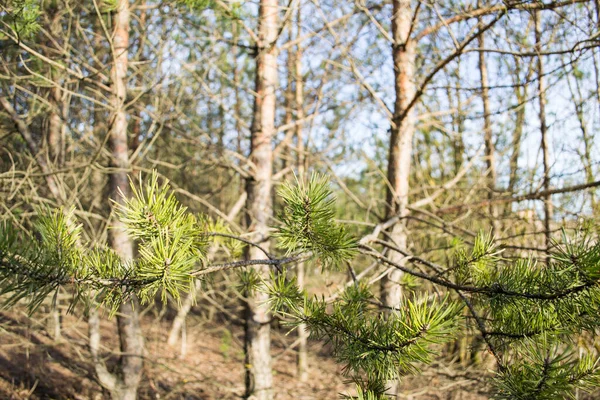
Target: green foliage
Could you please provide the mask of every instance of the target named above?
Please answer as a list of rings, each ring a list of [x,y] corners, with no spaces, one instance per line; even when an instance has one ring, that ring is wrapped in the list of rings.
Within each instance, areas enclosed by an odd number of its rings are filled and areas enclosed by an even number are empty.
[[[94,302],[103,304],[109,311],[110,315],[114,315],[122,303],[133,294],[138,286],[131,284],[135,281],[133,277],[133,272],[113,250],[109,248],[97,246],[93,248],[85,254],[82,266],[89,268],[90,272],[86,282],[94,297]]]
[[[212,7],[214,6],[214,2],[211,0],[178,0],[178,2],[189,8],[193,10],[201,10]]]
[[[247,295],[251,295],[259,288],[262,281],[260,276],[258,272],[254,269],[245,269],[238,272],[239,283],[237,288],[239,292]]]
[[[348,400],[378,400],[382,399],[382,396],[378,394],[386,390],[385,387],[379,387],[374,389],[376,390],[371,390],[357,384],[356,386],[357,396],[342,395],[342,398]]]
[[[475,289],[470,298],[477,309],[490,343],[499,351],[500,371],[495,380],[498,399],[542,399],[572,398],[576,388],[585,390],[597,384],[600,374],[597,357],[590,355],[577,356],[572,349],[574,340],[583,332],[588,331],[594,335],[600,325],[600,244],[584,234],[569,238],[564,232],[562,242],[555,242],[550,263],[539,262],[534,258],[511,259],[501,257],[501,252],[488,235],[479,235],[471,251],[463,249],[457,251],[454,271],[457,282]]]
[[[490,330],[497,331],[514,336],[524,336],[549,331],[556,333],[577,332],[583,329],[593,329],[600,324],[600,287],[596,284],[600,278],[600,245],[587,239],[569,240],[565,235],[562,244],[556,243],[555,249],[551,256],[552,262],[547,265],[538,263],[534,258],[508,259],[500,257],[500,252],[488,236],[479,236],[476,241],[472,253],[458,252],[456,273],[458,283],[486,289],[485,293],[474,296],[474,301],[486,306],[485,310],[490,318]]]
[[[417,363],[428,363],[433,352],[431,345],[443,343],[451,338],[460,314],[461,307],[455,303],[444,300],[440,302],[424,298],[413,301],[407,300],[397,309],[386,315],[382,314],[368,288],[362,285],[348,287],[337,302],[329,305],[324,299],[314,298],[310,299],[298,288],[294,279],[286,280],[283,273],[266,284],[272,309],[284,318],[292,327],[304,322],[309,327],[311,337],[331,343],[336,361],[344,365],[344,373],[359,385],[364,398],[379,398],[384,395],[386,382],[403,374],[418,372]]]
[[[600,372],[597,367],[599,359],[588,356],[576,357],[573,350],[564,346],[542,334],[539,340],[526,339],[524,346],[505,369],[499,373],[496,379],[496,391],[495,398],[501,400],[530,400],[575,399],[574,388],[588,391],[600,385]]]
[[[0,224],[0,294],[9,296],[5,301],[7,306],[12,306],[20,300],[29,297],[28,307],[30,311],[34,311],[49,294],[56,296],[61,284],[72,282],[76,286],[75,297],[79,298],[80,288],[79,281],[89,273],[85,268],[77,268],[81,263],[82,257],[78,245],[81,227],[68,223],[74,212],[60,209],[55,211],[43,210],[41,218],[36,222],[33,233],[17,231],[7,222]]]
[[[496,266],[500,258],[501,251],[497,248],[494,240],[491,234],[480,233],[476,238],[472,247],[468,250],[463,246],[457,245],[455,253],[455,273],[456,281],[461,284],[472,284],[478,286],[486,286],[490,284],[494,277],[492,276]]]
[[[176,199],[167,182],[159,185],[157,173],[153,173],[145,185],[140,181],[138,189],[132,184],[133,194],[132,198],[123,197],[123,203],[116,203],[119,219],[126,224],[128,233],[139,241],[139,257],[135,266],[135,279],[144,283],[140,286],[138,294],[143,302],[150,301],[159,290],[164,301],[168,292],[176,299],[180,298],[179,292],[191,289],[192,273],[198,261],[204,257],[207,242],[205,222],[187,211]]]
[[[117,10],[117,4],[118,6],[117,0],[103,0],[100,4],[100,6],[101,12],[105,13],[109,13],[113,12]]]
[[[277,234],[280,247],[287,250],[288,254],[298,250],[305,252],[312,252],[318,259],[324,267],[337,266],[353,258],[357,252],[356,241],[345,231],[344,227],[335,222],[335,200],[328,185],[328,180],[325,176],[313,174],[307,183],[297,178],[295,184],[288,182],[284,183],[278,193],[284,199],[284,209],[280,217],[282,223]]]
[[[102,246],[91,248],[80,238],[81,227],[76,226],[74,212],[61,210],[41,212],[35,229],[41,240],[31,240],[28,232],[17,232],[7,224],[3,224],[0,245],[2,260],[0,293],[11,294],[8,304],[12,304],[28,296],[32,310],[48,295],[67,285],[74,286],[77,299],[91,290],[96,299],[115,313],[122,302],[136,294],[143,302],[149,302],[159,293],[164,301],[168,293],[179,301],[180,293],[190,290],[195,273],[206,266],[206,248],[211,239],[215,245],[225,246],[233,255],[240,254],[243,246],[223,222],[193,215],[176,199],[167,182],[159,185],[157,173],[153,173],[148,179],[137,186],[132,183],[132,196],[128,198],[122,195],[121,201],[114,202],[118,219],[123,223],[128,234],[138,242],[138,256],[136,260],[123,260],[112,250]],[[333,200],[324,178],[315,176],[307,186],[287,186],[284,192],[289,208],[286,218],[294,226],[282,229],[282,239],[288,251],[298,250],[316,253],[327,266],[348,259],[355,253],[354,241],[339,227],[333,223]],[[260,277],[251,269],[240,273],[241,289],[249,294],[261,284]],[[300,195],[303,202],[302,221],[293,208]],[[298,226],[302,224],[302,232],[293,233]]]
[[[40,2],[39,0],[11,0],[7,1],[2,1],[2,8],[5,12],[1,18],[3,22],[12,27],[12,28],[19,38],[27,38],[36,33],[39,29],[38,19],[41,15]]]
[[[176,299],[180,299],[180,292],[190,290],[196,265],[204,258],[207,239],[205,221],[192,215],[176,200],[167,183],[159,185],[157,175],[153,174],[146,184],[136,188],[132,183],[133,195],[131,199],[124,198],[122,203],[116,203],[117,215],[125,225],[128,233],[138,241],[139,257],[135,260],[123,260],[111,249],[101,246],[91,248],[80,238],[81,227],[75,224],[74,211],[56,210],[42,210],[35,224],[34,233],[17,231],[7,223],[3,224],[0,233],[0,253],[2,264],[0,270],[0,294],[9,294],[7,305],[12,305],[21,299],[27,298],[31,312],[51,293],[56,293],[61,286],[72,286],[75,296],[72,305],[90,293],[113,313],[117,311],[120,304],[136,294],[143,302],[150,302],[159,291],[164,301],[168,293]]]

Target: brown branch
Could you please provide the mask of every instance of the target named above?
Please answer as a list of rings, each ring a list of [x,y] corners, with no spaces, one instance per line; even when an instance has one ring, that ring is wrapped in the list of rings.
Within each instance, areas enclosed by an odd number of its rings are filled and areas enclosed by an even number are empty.
[[[65,198],[51,169],[38,147],[28,126],[18,114],[12,105],[5,96],[0,96],[0,104],[9,116],[16,128],[27,144],[28,148],[42,172],[51,193],[59,203],[64,203]]]
[[[485,207],[494,204],[509,203],[540,199],[550,195],[568,193],[598,187],[600,186],[600,181],[595,181],[595,182],[580,184],[562,188],[558,188],[530,193],[517,196],[504,196],[472,203],[455,205],[446,207],[436,210],[436,214],[441,214],[458,212],[464,209],[477,208]]]
[[[414,40],[418,41],[426,36],[436,32],[440,29],[450,24],[484,16],[496,13],[496,12],[507,13],[508,11],[519,10],[525,11],[540,10],[550,10],[578,3],[585,3],[589,0],[568,0],[549,3],[544,3],[538,2],[525,4],[521,3],[511,5],[510,2],[503,2],[500,4],[467,11],[465,13],[448,18],[435,25],[425,29],[416,35]]]

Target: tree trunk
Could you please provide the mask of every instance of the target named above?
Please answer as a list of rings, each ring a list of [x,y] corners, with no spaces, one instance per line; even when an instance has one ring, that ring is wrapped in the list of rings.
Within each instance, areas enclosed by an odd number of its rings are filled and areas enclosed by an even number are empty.
[[[284,97],[284,105],[285,109],[284,122],[284,126],[291,126],[294,120],[294,110],[295,94],[294,90],[295,72],[295,52],[293,48],[287,49],[286,66],[286,85]],[[279,145],[283,145],[281,152],[281,169],[284,170],[290,165],[294,165],[293,160],[293,156],[292,135],[294,134],[294,130],[290,129],[285,135],[282,141]],[[289,40],[292,41],[294,37],[293,34],[293,27],[290,23],[288,27],[289,35]]]
[[[410,0],[393,0],[392,34],[393,40],[392,51],[394,67],[394,85],[396,94],[390,140],[387,177],[389,182],[386,199],[387,201],[386,218],[398,215],[403,216],[407,214],[412,145],[416,122],[413,110],[408,108],[415,94],[414,70],[416,45],[410,38],[413,13],[410,6]],[[402,288],[400,284],[402,272],[394,268],[381,282],[381,298],[384,305],[388,307],[396,307],[400,305],[402,294]],[[393,226],[390,236],[396,246],[402,249],[407,249],[407,231],[406,222],[403,218]],[[404,264],[404,257],[396,252],[391,252],[390,257],[393,262]],[[397,384],[390,384],[390,394],[395,395]]]
[[[446,92],[450,109],[456,108],[456,112],[452,112],[452,131],[451,140],[452,144],[453,168],[454,175],[458,174],[464,163],[464,156],[465,146],[463,138],[464,126],[464,121],[465,117],[462,103],[461,92],[461,78],[460,69],[461,59],[457,58],[456,62],[457,64],[454,75],[456,79],[455,88],[448,87]]]
[[[60,87],[60,82],[57,78],[54,84],[57,85],[50,89],[50,103],[52,106],[48,119],[48,123],[47,140],[49,148],[50,158],[51,162],[61,167],[64,163],[64,142],[66,138],[66,126],[64,122],[64,109],[62,97],[62,91]]]
[[[487,179],[486,186],[488,198],[493,198],[495,193],[497,177],[495,162],[495,145],[493,139],[489,93],[489,86],[487,68],[484,51],[479,51],[479,65],[481,85],[481,94],[483,106],[484,127],[484,138]],[[489,210],[493,234],[497,236],[499,229],[498,213],[496,205],[491,204]],[[485,37],[483,32],[478,37],[478,45],[480,49],[485,49]]]
[[[536,51],[538,53],[537,60],[538,84],[539,117],[540,121],[541,147],[543,158],[543,185],[544,191],[550,191],[550,170],[549,149],[545,108],[546,104],[545,89],[544,68],[543,57],[539,54],[542,50],[541,38],[542,37],[540,11],[535,11],[534,15]],[[551,222],[553,214],[553,207],[551,195],[544,196],[544,220],[545,242],[546,249],[550,249],[551,245]],[[550,262],[550,258],[548,255],[547,262]]]
[[[409,1],[403,0],[393,0],[393,15],[392,25],[394,42],[393,47],[393,54],[396,97],[394,107],[394,116],[390,140],[387,177],[389,181],[386,199],[387,203],[386,218],[398,215],[403,215],[407,212],[412,145],[412,140],[415,128],[415,119],[413,111],[407,109],[415,93],[414,73],[415,51],[415,44],[407,37],[410,31],[412,14]],[[381,294],[385,305],[394,307],[399,304],[402,296],[401,288],[398,284],[402,275],[401,271],[395,270],[382,279]],[[405,221],[401,221],[392,228],[391,237],[397,246],[404,249],[407,244],[407,233]],[[401,262],[402,256],[398,252],[390,256],[397,262]]]
[[[511,144],[512,150],[509,162],[509,173],[508,194],[514,194],[518,179],[518,160],[520,155],[520,151],[524,125],[526,121],[526,103],[528,94],[527,85],[520,87],[520,61],[518,57],[515,57],[515,70],[513,82],[515,86],[515,94],[517,101],[517,109],[515,119],[515,125],[512,137],[512,142]],[[527,82],[531,77],[532,68],[529,69],[526,80]],[[506,208],[510,211],[510,206]]]
[[[61,168],[64,164],[65,156],[66,124],[66,112],[67,106],[63,98],[62,84],[61,74],[57,71],[50,70],[50,75],[54,85],[50,88],[49,99],[50,107],[47,126],[46,137],[49,153],[50,163]],[[47,327],[54,340],[61,340],[61,324],[60,301],[57,297],[56,304],[52,304]],[[53,37],[60,41],[62,31],[61,20],[61,13],[56,7],[50,6],[48,11],[52,16],[50,20],[50,31]],[[49,49],[53,48],[53,43],[49,39],[46,44]],[[48,57],[52,57],[51,51],[48,51]]]
[[[305,153],[303,131],[301,122],[304,118],[304,85],[302,71],[302,49],[299,43],[294,57],[295,95],[296,117],[297,123],[295,129],[297,156],[296,162],[299,176],[303,179],[305,179],[306,170],[305,165],[306,160]],[[303,323],[298,325],[298,344],[297,375],[299,380],[303,382],[308,381],[308,357],[307,344],[309,333],[305,324]],[[305,262],[299,262],[297,266],[297,282],[300,289],[304,289],[305,271]],[[298,7],[296,24],[297,28],[296,37],[298,38],[302,36],[301,27],[301,9],[299,3]]]
[[[269,247],[269,225],[272,214],[272,141],[275,131],[275,113],[276,101],[275,92],[278,81],[277,74],[277,49],[275,43],[278,32],[278,0],[261,0],[259,10],[259,43],[257,43],[256,70],[256,93],[251,134],[250,161],[255,166],[253,176],[247,181],[247,221],[252,240],[268,251]],[[261,400],[269,400],[273,398],[270,346],[270,317],[266,303],[267,295],[259,290],[247,294],[245,327],[246,373],[246,397]],[[247,253],[248,259],[264,258],[264,254],[254,246],[249,246]],[[263,266],[255,268],[257,273],[267,280],[270,268]]]
[[[567,81],[569,87],[577,118],[581,132],[583,145],[583,152],[578,151],[582,162],[586,177],[586,183],[593,183],[595,179],[593,171],[593,162],[591,154],[593,146],[593,138],[588,131],[587,122],[585,116],[585,110],[584,108],[585,102],[581,86],[579,79],[575,76],[574,81],[575,89],[571,83],[570,78]],[[590,191],[590,203],[593,215],[596,209],[595,188]]]
[[[114,166],[118,170],[110,176],[111,198],[120,204],[123,200],[119,192],[128,197],[130,192],[128,174],[130,167],[128,150],[127,123],[127,114],[125,108],[128,59],[130,13],[128,0],[119,0],[114,18],[115,31],[113,40],[115,63],[112,72],[112,77],[114,88],[113,106],[115,113],[110,134],[110,141]],[[122,381],[123,387],[120,391],[124,395],[123,399],[135,398],[135,393],[140,382],[142,370],[143,340],[137,312],[134,308],[134,300],[123,304],[120,308],[117,320],[122,355],[121,363]],[[130,262],[133,258],[133,243],[126,233],[124,224],[115,219],[109,237],[111,248],[126,262]]]
[[[111,76],[113,84],[112,105],[114,114],[111,121],[110,140],[112,159],[112,166],[116,171],[110,175],[111,199],[120,204],[123,200],[120,193],[127,197],[129,192],[128,172],[130,168],[128,149],[127,124],[127,114],[125,109],[128,60],[129,32],[130,14],[128,0],[118,0],[113,20],[114,24],[113,46],[114,50],[114,65],[111,72]],[[124,400],[132,400],[136,398],[137,389],[141,379],[143,363],[143,338],[139,324],[138,314],[134,306],[135,299],[122,304],[117,315],[117,322],[120,344],[120,350],[122,354],[119,364],[119,371],[115,374],[107,374],[106,369],[99,359],[95,357],[96,370],[101,384],[109,390],[113,399]],[[124,224],[115,218],[109,233],[109,241],[112,248],[121,258],[123,262],[130,263],[133,258],[133,243],[127,234]],[[90,320],[90,345],[99,340],[97,316],[91,315]]]

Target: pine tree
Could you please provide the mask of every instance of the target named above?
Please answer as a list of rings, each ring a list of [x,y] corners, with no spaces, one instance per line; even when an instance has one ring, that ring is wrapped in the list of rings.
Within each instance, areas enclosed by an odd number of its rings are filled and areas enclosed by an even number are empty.
[[[358,385],[359,399],[386,399],[387,383],[404,375],[415,373],[435,356],[438,345],[452,339],[460,324],[465,307],[471,315],[468,320],[479,332],[497,363],[493,395],[498,399],[541,399],[574,398],[575,389],[588,390],[600,383],[598,360],[595,354],[580,355],[573,350],[576,337],[583,332],[594,333],[600,323],[600,244],[585,233],[569,238],[565,232],[561,243],[556,242],[549,265],[543,260],[505,258],[490,235],[480,233],[472,247],[458,247],[449,269],[416,257],[410,260],[425,267],[422,271],[396,263],[364,242],[355,240],[334,218],[334,199],[325,177],[314,174],[307,183],[284,184],[279,192],[284,204],[276,237],[282,256],[230,262],[212,265],[206,258],[206,247],[214,240],[240,241],[246,245],[258,245],[227,233],[222,224],[192,214],[176,200],[167,182],[160,184],[155,173],[146,182],[132,186],[133,196],[118,203],[118,218],[139,245],[139,257],[127,265],[110,248],[81,246],[81,227],[70,223],[75,218],[70,211],[42,209],[32,231],[20,230],[5,222],[0,229],[0,291],[8,307],[25,300],[32,313],[47,296],[55,296],[61,286],[72,291],[71,310],[80,302],[91,308],[101,304],[114,312],[134,294],[144,303],[169,294],[176,299],[193,288],[193,282],[214,271],[260,265],[271,266],[272,274],[268,280],[253,272],[241,274],[246,290],[263,290],[268,296],[270,309],[292,329],[304,323],[313,338],[330,343],[336,360],[344,366],[343,374]],[[357,281],[333,301],[306,294],[284,270],[300,260],[314,260],[325,270],[350,264],[358,253],[376,258],[382,264],[403,269],[404,273],[426,280],[445,290],[443,295],[420,295],[382,313],[382,304],[368,286]]]

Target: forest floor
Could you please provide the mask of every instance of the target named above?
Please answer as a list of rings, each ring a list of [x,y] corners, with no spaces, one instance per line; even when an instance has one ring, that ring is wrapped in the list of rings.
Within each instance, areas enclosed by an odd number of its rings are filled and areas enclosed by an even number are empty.
[[[45,330],[45,321],[41,313],[29,318],[22,311],[0,312],[0,399],[100,399],[109,398],[96,381],[87,345],[87,324],[85,319],[69,315],[63,317],[62,340],[54,341]],[[197,316],[190,317],[186,331],[185,354],[181,355],[181,345],[171,349],[166,343],[170,326],[169,319],[147,313],[141,318],[146,339],[146,354],[144,376],[139,393],[141,399],[196,399],[200,400],[241,399],[244,389],[242,330],[239,326],[224,326]],[[328,353],[328,347],[316,342],[310,344],[310,376],[306,383],[299,382],[295,376],[294,335],[285,336],[285,331],[273,330],[274,384],[277,400],[340,399],[340,393],[351,393],[353,385],[345,383],[341,373],[341,367],[335,364]],[[442,399],[453,400],[471,400],[488,399],[477,391],[486,387],[481,379],[483,372],[471,371],[437,364],[424,370],[419,376],[405,378],[402,383],[403,393],[400,398],[416,400]],[[114,363],[118,345],[114,320],[103,319],[102,328],[103,341],[108,364]]]

